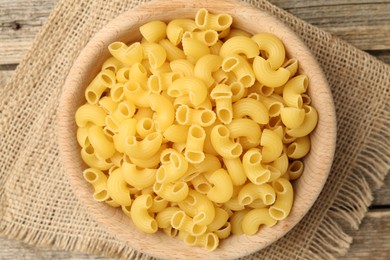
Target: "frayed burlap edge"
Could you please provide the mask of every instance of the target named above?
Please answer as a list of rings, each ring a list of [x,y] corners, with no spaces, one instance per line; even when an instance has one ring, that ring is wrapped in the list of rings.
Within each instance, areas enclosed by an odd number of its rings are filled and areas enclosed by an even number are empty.
[[[366,213],[368,208],[372,201],[372,192],[383,185],[383,180],[390,168],[390,158],[388,149],[389,145],[390,135],[388,130],[390,125],[390,113],[383,111],[388,102],[377,109],[383,113],[372,121],[372,131],[368,134],[362,149],[357,157],[354,167],[347,174],[347,180],[338,193],[332,205],[328,210],[308,247],[305,258],[310,259],[335,259],[336,255],[342,255],[347,252],[352,242],[352,238],[348,231],[343,228],[342,223],[349,223],[352,229],[358,229],[360,224]],[[0,234],[11,238],[20,240],[31,245],[36,245],[39,241],[40,246],[54,247],[61,250],[78,251],[110,257],[114,256],[129,259],[154,259],[126,246],[113,248],[104,242],[91,239],[67,238],[63,236],[59,236],[42,231],[32,233],[14,224],[7,224],[2,222],[0,228]],[[46,28],[50,26],[50,22],[58,13],[61,6],[57,5],[36,37],[37,38],[46,32]],[[0,188],[0,217],[4,214],[7,200]],[[285,19],[293,20],[293,16],[282,11],[281,13],[274,13],[278,16],[285,15]],[[32,48],[26,55],[21,64],[27,63],[28,59],[33,55]],[[336,38],[332,38],[339,44],[348,48],[348,44]],[[273,5],[266,2],[264,8],[269,11]],[[353,50],[370,58],[369,55],[357,50]],[[253,1],[246,1],[252,4]]]

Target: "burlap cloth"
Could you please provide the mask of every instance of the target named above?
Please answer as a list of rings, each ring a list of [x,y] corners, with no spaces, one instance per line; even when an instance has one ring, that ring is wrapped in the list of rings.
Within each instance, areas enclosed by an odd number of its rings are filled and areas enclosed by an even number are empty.
[[[76,57],[92,36],[108,22],[119,14],[144,2],[135,0],[95,1],[61,0],[37,36],[31,49],[20,64],[11,80],[0,92],[0,231],[3,236],[20,240],[38,247],[49,247],[115,257],[137,258],[143,255],[101,228],[88,214],[73,193],[59,161],[57,144],[56,115],[64,81]],[[328,180],[319,198],[311,210],[299,224],[283,238],[265,249],[252,255],[249,259],[260,258],[269,259],[324,258],[328,259],[347,252],[352,238],[341,228],[340,221],[344,221],[357,229],[372,199],[371,191],[380,186],[389,169],[390,162],[389,105],[390,67],[339,39],[295,17],[265,1],[245,1],[278,17],[301,37],[316,56],[326,75],[332,90],[336,107],[338,126],[338,139],[334,163]]]

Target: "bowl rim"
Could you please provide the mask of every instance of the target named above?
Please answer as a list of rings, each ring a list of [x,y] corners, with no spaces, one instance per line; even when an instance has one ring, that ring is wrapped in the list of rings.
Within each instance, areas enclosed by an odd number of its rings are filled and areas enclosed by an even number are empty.
[[[331,92],[323,71],[312,53],[299,37],[286,25],[276,17],[267,12],[247,4],[233,1],[218,0],[212,1],[200,0],[196,1],[176,0],[166,1],[158,0],[140,5],[121,14],[112,20],[92,37],[74,62],[65,81],[58,114],[58,132],[59,154],[67,176],[74,192],[87,210],[101,226],[119,238],[128,242],[136,250],[151,256],[164,258],[169,257],[156,247],[147,247],[144,242],[130,240],[128,235],[113,224],[106,221],[109,217],[96,209],[98,203],[93,200],[89,189],[79,190],[75,188],[80,185],[80,178],[81,172],[76,172],[74,159],[75,149],[80,151],[77,142],[75,147],[75,135],[69,129],[75,129],[74,114],[70,115],[73,111],[71,106],[77,103],[80,83],[85,76],[90,74],[84,68],[96,63],[97,55],[102,54],[102,49],[108,45],[110,39],[118,38],[120,34],[129,29],[134,27],[135,20],[134,16],[148,18],[153,17],[153,8],[160,5],[168,5],[173,11],[164,14],[174,14],[180,7],[183,11],[197,10],[203,7],[213,12],[223,5],[223,10],[229,10],[234,20],[238,17],[238,12],[244,12],[272,22],[275,27],[269,29],[279,35],[282,31],[285,37],[293,40],[300,48],[299,52],[306,53],[305,62],[311,63],[312,70],[318,72],[316,78],[321,84],[321,94],[326,98],[328,110],[324,118],[320,116],[320,120],[326,120],[326,126],[331,128],[326,134],[326,138],[329,145],[328,150],[324,151],[325,157],[321,177],[313,186],[313,191],[305,208],[295,215],[293,221],[286,225],[285,221],[292,215],[279,223],[271,229],[263,228],[255,236],[249,237],[242,235],[236,237],[234,243],[252,244],[252,248],[238,247],[228,251],[226,247],[217,249],[211,252],[190,247],[186,248],[197,255],[187,255],[187,257],[194,258],[210,257],[217,258],[233,258],[247,255],[264,248],[282,237],[301,221],[317,199],[328,177],[332,163],[336,145],[336,115]],[[123,220],[123,214],[117,210],[117,213],[111,213],[111,217]],[[251,239],[267,233],[269,238],[267,241]],[[278,231],[277,236],[270,234],[271,230]],[[85,168],[79,161],[76,166]],[[156,240],[162,242],[161,238]]]

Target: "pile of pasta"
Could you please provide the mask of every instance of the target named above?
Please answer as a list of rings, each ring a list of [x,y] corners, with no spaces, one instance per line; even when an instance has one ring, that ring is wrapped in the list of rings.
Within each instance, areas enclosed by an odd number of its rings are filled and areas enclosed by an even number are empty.
[[[115,42],[109,45],[109,52],[113,55],[105,61],[100,72],[87,87],[85,93],[86,103],[78,108],[75,117],[78,128],[77,135],[83,161],[90,167],[83,172],[84,177],[94,188],[93,199],[122,209],[125,214],[130,217],[137,228],[146,233],[154,233],[161,229],[171,237],[177,236],[187,244],[201,246],[209,250],[216,249],[220,240],[235,234],[254,235],[261,225],[271,227],[289,215],[293,201],[293,189],[291,182],[302,174],[304,165],[301,159],[310,151],[309,133],[315,128],[318,118],[316,110],[310,105],[311,99],[306,93],[308,86],[307,75],[297,73],[298,63],[296,58],[287,59],[284,45],[274,34],[260,33],[253,36],[242,30],[231,28],[232,18],[229,14],[213,14],[201,8],[194,19],[176,19],[169,22],[151,21],[140,27],[142,41],[133,43],[129,46],[122,42]]]

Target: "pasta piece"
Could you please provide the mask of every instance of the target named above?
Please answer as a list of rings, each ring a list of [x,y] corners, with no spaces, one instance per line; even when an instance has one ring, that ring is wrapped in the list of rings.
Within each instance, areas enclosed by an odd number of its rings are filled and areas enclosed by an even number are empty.
[[[210,51],[207,45],[200,41],[194,38],[187,38],[183,37],[182,42],[183,50],[185,55],[193,61],[195,62],[204,56],[210,54]]]
[[[189,95],[192,104],[196,106],[197,106],[204,102],[207,97],[208,91],[207,92],[207,87],[203,82],[203,81],[198,78],[194,77],[185,77],[177,79],[173,82],[171,86],[168,87],[168,95],[172,96],[173,97],[177,97],[185,95]]]
[[[212,110],[208,109],[194,109],[190,108],[186,105],[180,105],[176,110],[176,112],[175,116],[178,123],[182,125],[191,125],[196,124],[205,127],[212,125],[215,121],[216,120],[216,116],[214,112]]]
[[[275,192],[272,186],[268,184],[264,184],[258,185],[252,183],[248,183],[242,188],[241,189],[238,195],[238,199],[240,204],[244,206],[246,206],[250,204],[256,200],[259,199],[266,205],[271,205],[275,202],[276,196]]]
[[[301,137],[309,135],[314,129],[316,127],[318,120],[318,116],[317,112],[315,108],[311,106],[303,105],[303,109],[305,110],[305,118],[303,122],[299,127],[292,129],[286,129],[286,134],[287,134],[292,137]]]
[[[232,181],[233,185],[238,186],[243,184],[246,182],[247,178],[246,174],[245,174],[241,160],[239,158],[231,159],[223,158],[223,161],[229,175]]]
[[[116,82],[115,78],[115,74],[110,70],[103,70],[96,76],[88,86],[85,92],[85,97],[88,103],[93,105],[97,104],[102,95],[105,90],[111,88]]]
[[[148,195],[144,194],[146,195],[141,195],[135,199],[131,207],[131,218],[135,226],[145,233],[153,233],[157,232],[158,228],[158,227],[157,223],[155,219],[149,215],[148,210],[148,209],[152,207],[153,203],[153,201],[151,195]]]
[[[175,112],[172,103],[165,97],[161,95],[153,94],[148,95],[148,99],[151,109],[156,112],[155,126],[157,131],[162,132],[164,132],[169,126],[173,124],[175,116]]]
[[[182,178],[188,169],[188,162],[184,156],[180,153],[173,149],[168,149],[163,151],[161,155],[161,159],[162,165],[158,169],[155,178],[156,182],[163,183],[174,182]],[[164,159],[165,156],[168,159]]]
[[[227,40],[233,37],[238,36],[244,36],[249,38],[253,36],[249,33],[240,29],[232,28],[231,27],[229,34],[223,39]]]
[[[230,133],[230,138],[236,139],[237,138],[241,137],[245,137],[248,142],[250,143],[250,147],[248,148],[253,148],[258,146],[260,143],[261,133],[260,126],[254,121],[250,119],[244,118],[237,118],[239,119],[234,119],[230,124],[226,125]]]
[[[290,78],[294,76],[297,73],[298,69],[298,60],[296,58],[292,58],[288,60],[281,66],[284,68],[288,70],[289,70],[290,74]]]
[[[112,113],[117,109],[118,103],[113,100],[112,97],[106,96],[104,97],[103,97],[98,101],[98,105],[104,109],[104,110],[108,115]]]
[[[123,86],[123,93],[127,100],[131,102],[138,107],[144,108],[148,108],[150,106],[148,100],[148,91],[143,88],[140,83],[134,81],[127,81]]]
[[[200,173],[209,174],[214,172],[222,167],[221,164],[220,160],[215,156],[211,154],[207,154],[206,152],[204,160],[202,162],[194,164],[193,165]]]
[[[217,236],[220,239],[224,239],[228,238],[231,233],[231,224],[228,222],[226,222],[222,228],[214,232]]]
[[[237,82],[233,82],[229,84],[229,86],[231,90],[233,95],[232,98],[232,102],[234,102],[238,101],[243,98],[243,97],[247,95],[247,88],[244,87],[242,83]]]
[[[166,32],[167,33],[167,37],[174,45],[178,45],[181,42],[183,34],[186,30],[191,32],[197,29],[197,25],[195,23],[192,19],[175,19],[168,23],[168,24]]]
[[[188,131],[186,146],[186,148],[184,154],[185,158],[191,163],[199,163],[203,161],[205,157],[203,150],[203,147],[206,135],[204,130],[201,126],[197,125],[191,125]]]
[[[227,72],[233,71],[232,72],[234,73],[237,80],[239,82],[246,88],[248,88],[254,84],[256,79],[255,80],[255,75],[252,69],[252,66],[248,63],[247,59],[244,58],[239,55],[236,54],[232,54],[225,57],[222,63],[222,69]]]
[[[134,63],[141,62],[143,58],[143,50],[142,45],[138,42],[134,43],[129,46],[122,42],[115,42],[110,44],[108,48],[111,55],[121,62],[127,65],[133,65]]]
[[[167,39],[163,39],[158,43],[165,49],[167,57],[166,55],[167,60],[171,62],[179,59],[181,60],[186,58],[186,57],[182,49],[181,49],[176,46],[171,42]],[[173,70],[171,64],[170,65],[170,66],[173,72]]]
[[[130,69],[132,68],[128,67],[124,67],[120,69],[119,69],[116,74],[116,81],[119,83],[124,83],[130,80]]]
[[[222,58],[220,56],[216,55],[209,54],[202,57],[196,62],[194,69],[194,76],[201,79],[205,84],[208,89],[215,81],[212,75],[213,72],[217,71],[220,67],[222,62]]]
[[[297,108],[302,108],[303,102],[301,94],[305,92],[306,92],[308,84],[308,79],[306,75],[299,75],[290,79],[285,85],[283,89],[283,99],[285,103],[289,106]]]
[[[220,49],[222,46],[223,42],[220,40],[218,40],[215,44],[209,47],[210,51],[210,53],[215,55],[219,55]]]
[[[154,122],[151,118],[144,118],[140,120],[139,120],[136,125],[136,131],[138,135],[142,138],[144,138],[149,134],[153,133],[155,131]]]
[[[118,83],[113,86],[112,87],[110,91],[111,97],[113,100],[113,101],[118,103],[122,101],[124,98],[124,84],[122,83]]]
[[[215,209],[213,203],[204,195],[198,192],[193,190],[189,190],[188,195],[183,201],[178,202],[179,207],[188,215],[191,217],[193,217],[194,223],[206,226],[210,224],[214,220],[215,216]]]
[[[231,230],[232,234],[237,235],[245,234],[244,233],[242,229],[242,223],[244,218],[250,210],[251,209],[245,209],[243,210],[235,212],[230,218],[231,228]]]
[[[107,180],[107,187],[108,193],[112,200],[120,205],[125,206],[129,206],[132,204],[132,200],[130,195],[130,191],[128,190],[126,181],[124,179],[123,173],[121,168],[117,168],[119,169],[114,170],[109,176]]]
[[[222,169],[220,169],[211,174],[209,178],[210,183],[214,185],[213,186],[209,192],[207,193],[207,197],[212,201],[216,202],[217,203],[224,203],[231,199],[233,192],[233,184],[231,179],[229,175],[226,170]]]
[[[230,132],[228,128],[226,126],[222,125],[217,125],[213,127],[213,128],[210,136],[212,145],[219,155],[220,155],[225,158],[231,159],[238,158],[241,154],[243,150],[242,151],[242,146],[238,143],[233,142],[230,138]]]
[[[152,186],[156,180],[156,175],[157,169],[144,168],[140,168],[135,165],[130,163],[124,162],[122,166],[123,177],[126,182],[132,186],[138,189],[143,189],[147,187]]]
[[[236,36],[231,38],[224,42],[220,50],[220,51],[219,55],[223,57],[224,58],[233,54],[241,54],[245,55],[248,59],[253,58],[259,55],[259,47],[254,41],[247,37],[243,36]]]
[[[162,142],[162,137],[161,133],[155,132],[154,133],[148,134],[143,140],[139,141],[137,139],[135,136],[131,136],[127,137],[124,146],[124,152],[129,156],[132,158],[145,159],[149,158],[155,154],[157,153],[161,146]]]
[[[185,200],[189,192],[189,189],[187,183],[183,182],[167,183],[161,183],[155,182],[153,186],[153,189],[156,194],[165,199],[169,201],[175,202],[179,202]]]
[[[110,57],[104,62],[102,66],[102,70],[110,70],[115,73],[121,68],[125,66],[125,65],[114,57]]]
[[[129,72],[129,79],[133,81],[139,82],[141,84],[145,84],[147,80],[148,76],[148,73],[145,67],[140,63],[136,63],[132,65]]]
[[[155,218],[159,228],[167,228],[171,227],[171,220],[173,215],[180,210],[178,207],[167,207],[158,213]]]
[[[210,190],[212,187],[211,185],[204,176],[204,174],[198,174],[196,177],[191,180],[191,183],[194,189],[200,193],[203,194],[207,194]]]
[[[271,167],[272,166],[277,169],[280,173],[280,175],[284,175],[286,173],[289,166],[289,162],[288,157],[286,153],[282,153],[282,155],[271,163]]]
[[[116,150],[122,153],[124,153],[124,144],[128,136],[135,136],[136,132],[136,126],[137,122],[136,120],[131,118],[132,119],[127,119],[121,122],[121,123],[118,128],[118,132],[113,136],[113,142]]]
[[[287,172],[288,175],[290,180],[295,180],[299,178],[302,174],[303,173],[304,165],[302,161],[296,160],[297,161],[293,161],[289,166]]]
[[[281,67],[285,59],[285,50],[284,46],[282,42],[278,37],[273,34],[269,33],[261,33],[254,35],[251,39],[255,42],[256,42],[259,47],[260,51],[264,51],[267,55],[267,61],[269,62],[270,66],[273,70],[277,70],[280,66]]]
[[[91,168],[89,168],[83,171],[83,175],[84,179],[88,182],[94,187],[94,191],[93,196],[96,201],[106,201],[110,198],[109,197],[107,189],[107,176],[101,171],[97,169]]]
[[[197,245],[201,246],[207,250],[209,251],[213,251],[214,250],[218,247],[219,243],[219,239],[217,235],[211,232],[198,236],[195,237],[195,241],[194,244]]]
[[[309,136],[306,136],[298,138],[296,140],[287,147],[287,151],[286,152],[288,157],[294,159],[298,159],[302,158],[307,155],[310,149],[310,140]]]
[[[213,221],[207,226],[207,231],[212,232],[221,229],[228,220],[229,216],[227,212],[224,209],[220,208],[216,208],[215,211],[215,217]]]
[[[154,168],[158,166],[160,162],[160,156],[163,150],[166,149],[166,146],[167,145],[163,144],[156,153],[148,158],[143,159],[139,158],[132,157],[131,159],[131,163],[133,163],[139,167],[146,168]],[[123,158],[127,158],[128,157],[127,155]]]
[[[237,119],[238,118],[246,117],[247,116],[249,117],[257,123],[260,124],[267,124],[269,121],[269,113],[267,108],[260,102],[256,100],[249,98],[244,98],[234,103],[232,108],[233,110],[233,118]]]
[[[152,207],[149,208],[149,212],[158,213],[162,211],[167,208],[169,201],[166,200],[158,196],[154,196],[153,199],[153,203]],[[153,190],[152,188],[152,192],[153,194]]]
[[[77,139],[77,140],[79,144],[82,148],[85,148],[91,145],[89,140],[88,137],[88,127],[81,127],[77,129],[77,135],[76,133]]]
[[[303,109],[292,107],[283,107],[280,112],[281,119],[283,123],[286,127],[291,129],[299,127],[303,122],[305,117],[305,110]]]
[[[189,164],[187,171],[184,176],[183,175],[182,181],[186,182],[190,182],[191,181],[199,175],[200,175],[200,172],[191,164]]]
[[[273,186],[277,195],[276,201],[275,202],[269,209],[269,214],[273,219],[278,220],[282,220],[286,218],[289,214],[291,210],[293,201],[293,189],[291,183],[287,180],[283,178],[280,178],[273,182]]]
[[[242,230],[244,234],[249,235],[253,235],[259,230],[259,226],[262,225],[266,225],[267,227],[271,227],[275,225],[277,222],[277,220],[273,219],[268,211],[269,210],[265,208],[263,209],[253,209],[246,214],[242,221]]]
[[[190,61],[183,59],[179,59],[172,61],[170,64],[170,68],[171,68],[173,72],[177,72],[182,74],[185,77],[190,77],[194,75],[194,63],[193,65]]]
[[[104,133],[102,127],[96,126],[97,125],[93,125],[88,128],[88,139],[93,147],[95,152],[98,157],[103,159],[107,159],[114,155],[115,153],[115,147],[113,143],[107,137]]]
[[[207,227],[202,225],[196,224],[193,220],[193,219],[188,216],[187,216],[185,212],[181,210],[179,210],[172,215],[171,222],[171,226],[174,228],[180,230],[178,231],[183,231],[190,234],[194,236],[199,236],[205,233],[207,229]]]
[[[75,116],[76,123],[78,127],[86,127],[88,123],[91,123],[97,126],[104,126],[105,124],[105,118],[107,115],[103,108],[93,105],[89,104],[85,104],[83,105],[77,109]]]
[[[276,70],[273,70],[269,62],[263,58],[259,56],[258,56],[254,58],[253,66],[253,70],[255,74],[257,80],[262,84],[266,86],[274,88],[279,87],[283,85],[287,82],[290,77],[290,73],[288,70],[281,67]]]
[[[269,163],[277,159],[281,154],[283,150],[283,144],[281,139],[278,135],[278,134],[273,131],[268,129],[264,129],[261,138],[261,146],[263,146],[262,151],[262,162],[265,163]]]
[[[199,31],[195,31],[192,33],[192,37],[200,41],[205,44],[205,45],[210,46],[214,45],[219,39],[219,35],[218,35],[217,31],[208,29],[209,30]]]
[[[118,104],[117,108],[111,115],[111,116],[119,125],[123,120],[131,118],[135,113],[136,109],[134,104],[128,101],[122,101],[122,102]]]
[[[198,27],[203,30],[206,29],[210,29],[218,31],[222,31],[225,30],[231,26],[233,20],[231,16],[227,14],[212,14],[207,11],[207,9],[203,8],[199,10],[198,11],[195,17],[195,22]]]
[[[231,123],[233,117],[232,98],[233,95],[231,90],[230,87],[225,84],[219,84],[213,88],[210,94],[210,97],[215,100],[216,104],[216,110],[217,116],[220,121],[225,124],[227,124]]]
[[[269,181],[271,177],[271,174],[269,170],[264,167],[261,163],[262,158],[262,154],[260,150],[256,148],[252,148],[246,152],[243,157],[242,162],[244,170],[249,180],[253,183],[257,185],[260,185],[265,183]]]
[[[143,50],[144,52],[144,56],[148,58],[149,63],[152,69],[157,69],[161,67],[164,63],[166,60],[167,55],[165,49],[160,45],[156,43],[142,43]]]
[[[156,20],[147,23],[143,25],[139,28],[141,35],[149,42],[158,42],[165,38],[166,38],[166,30],[167,26],[164,22]]]
[[[107,170],[112,166],[112,162],[107,162],[107,160],[104,160],[96,157],[94,150],[92,146],[89,146],[85,148],[82,148],[81,153],[81,157],[84,162],[90,167],[95,168],[99,170]]]
[[[172,124],[171,126],[170,126],[164,131],[163,136],[169,141],[176,143],[186,143],[188,134],[189,126],[185,125]]]

